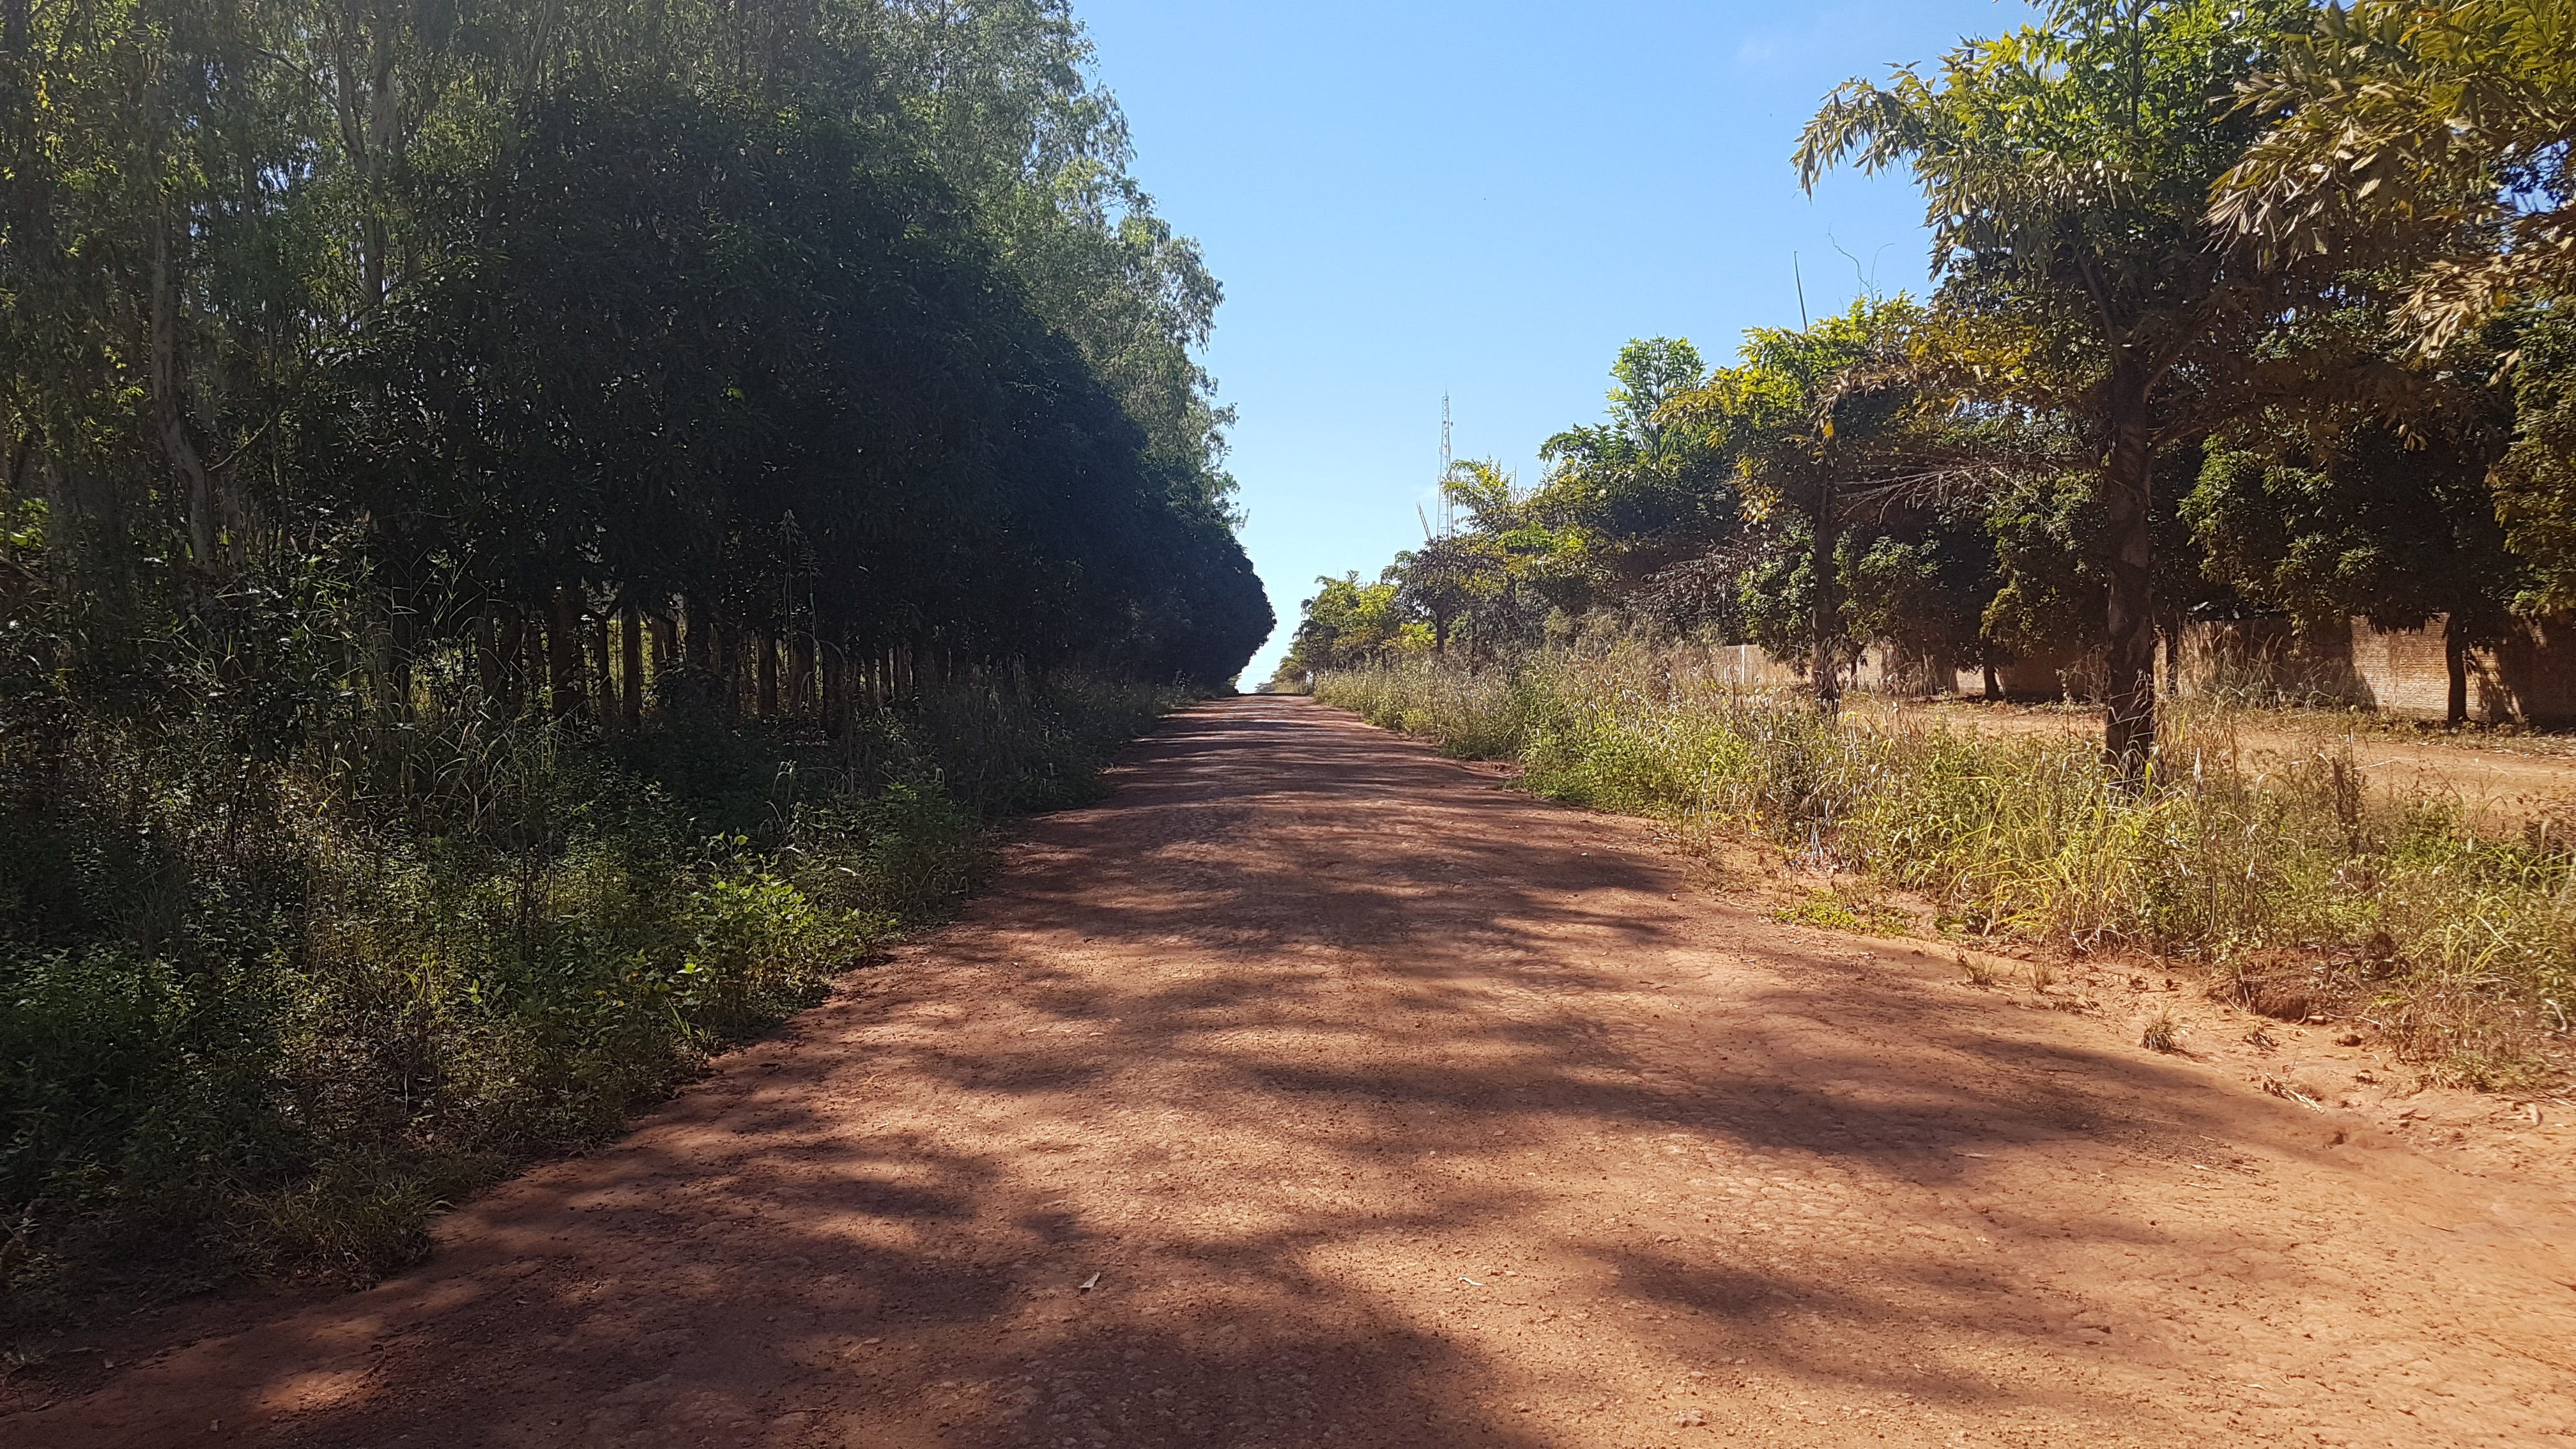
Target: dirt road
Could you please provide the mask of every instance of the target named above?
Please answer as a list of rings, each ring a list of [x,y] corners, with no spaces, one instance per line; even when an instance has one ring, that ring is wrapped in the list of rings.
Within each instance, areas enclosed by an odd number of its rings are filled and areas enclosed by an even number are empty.
[[[205,1304],[89,1338],[49,1383],[58,1401],[0,1419],[7,1446],[1348,1446],[2552,1444],[2576,1435],[2576,1205],[2556,1120],[2506,1130],[2497,1101],[2388,1094],[2385,1068],[2312,1027],[2261,1061],[2218,1007],[2150,980],[2092,982],[2101,1005],[1960,985],[1944,954],[1776,923],[1757,906],[1694,890],[1643,824],[1552,807],[1303,700],[1248,699],[1192,710],[1136,752],[1107,804],[1031,823],[993,893],[592,1155],[542,1168],[448,1219],[422,1269],[353,1297]],[[2138,1016],[2168,1003],[2194,1025],[2198,1059],[2139,1049]],[[2296,1081],[2332,1111],[2260,1094],[2246,1076]]]

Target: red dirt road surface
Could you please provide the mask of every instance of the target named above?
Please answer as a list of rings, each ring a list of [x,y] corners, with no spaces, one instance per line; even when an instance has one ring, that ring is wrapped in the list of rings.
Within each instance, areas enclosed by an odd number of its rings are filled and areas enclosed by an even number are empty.
[[[2208,1041],[2244,1032],[2191,993],[2110,981],[2090,1012],[1960,983],[1946,948],[1780,925],[1759,903],[1698,891],[1645,824],[1552,806],[1310,702],[1256,697],[1190,710],[1134,752],[1107,803],[1028,824],[992,893],[590,1155],[542,1167],[443,1221],[436,1257],[372,1291],[322,1300],[230,1299],[114,1331],[50,1404],[0,1418],[7,1446],[915,1446],[2530,1445],[2576,1442],[2576,1205],[2555,1117],[2504,1130],[2493,1099],[2389,1096],[2368,1059],[2291,1030],[2277,1061],[2139,1048],[2138,1016],[2170,1004]],[[2322,1108],[2257,1091],[2255,1066],[2300,1083]]]

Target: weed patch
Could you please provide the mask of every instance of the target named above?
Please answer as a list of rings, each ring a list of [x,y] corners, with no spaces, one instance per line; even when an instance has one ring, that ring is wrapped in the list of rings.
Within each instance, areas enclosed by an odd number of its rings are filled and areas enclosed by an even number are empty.
[[[2140,793],[2117,787],[2090,740],[1982,736],[1911,714],[1831,719],[1803,700],[1739,688],[1718,653],[1681,643],[1596,637],[1475,675],[1419,663],[1318,676],[1316,698],[1476,753],[1519,759],[1525,789],[1575,804],[1667,818],[1684,839],[1724,834],[1766,841],[1808,863],[1929,896],[1946,928],[2061,944],[2082,951],[2124,946],[2209,966],[2244,1004],[2278,1019],[2306,1019],[2332,1001],[2440,1080],[2501,1088],[2558,1070],[2570,1045],[2569,1003],[2576,1000],[2576,848],[2549,829],[2483,830],[2445,798],[2371,786],[2345,747],[2328,745],[2306,759],[2249,766],[2235,747],[2236,717],[2217,706],[2171,710],[2159,770]],[[1863,932],[1894,929],[1827,892],[1787,906],[1785,918]]]
[[[1826,889],[1810,889],[1802,900],[1773,912],[1773,918],[1784,923],[1802,924],[1851,933],[1899,937],[1908,933],[1911,923],[1903,912],[1883,903],[1854,900],[1839,892]]]
[[[863,714],[845,736],[669,712],[666,725],[625,735],[419,710],[399,739],[400,769],[320,735],[304,751],[250,770],[222,751],[220,717],[88,718],[64,736],[0,736],[0,1098],[11,1106],[0,1162],[0,1263],[10,1329],[55,1321],[105,1299],[148,1297],[246,1271],[296,1271],[366,1282],[425,1252],[427,1219],[532,1158],[598,1141],[724,1050],[820,999],[829,979],[905,929],[939,918],[990,872],[985,829],[997,816],[1094,799],[1101,766],[1180,697],[1079,679],[1039,685],[954,684],[905,707]]]

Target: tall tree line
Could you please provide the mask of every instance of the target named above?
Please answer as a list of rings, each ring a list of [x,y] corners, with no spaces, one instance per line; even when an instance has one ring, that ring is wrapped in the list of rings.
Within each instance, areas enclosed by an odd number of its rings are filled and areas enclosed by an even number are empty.
[[[734,706],[845,718],[855,701],[893,699],[943,671],[1073,664],[1221,682],[1268,630],[1269,613],[1236,539],[1213,389],[1195,361],[1219,291],[1132,179],[1116,106],[1085,83],[1086,41],[1053,0],[836,0],[779,6],[407,0],[66,0],[1,15],[0,427],[6,430],[5,594],[19,674],[100,679],[168,647],[215,658],[226,680],[342,675],[399,715],[447,659],[483,707],[635,721],[649,680]],[[336,660],[297,657],[324,608],[347,623]]]

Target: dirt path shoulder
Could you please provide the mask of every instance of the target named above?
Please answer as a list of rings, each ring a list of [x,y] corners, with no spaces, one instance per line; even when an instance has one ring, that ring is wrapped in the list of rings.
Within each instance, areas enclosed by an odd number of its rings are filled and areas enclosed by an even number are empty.
[[[541,1168],[444,1222],[434,1260],[369,1292],[306,1304],[232,1300],[90,1338],[21,1388],[55,1399],[0,1418],[7,1446],[1201,1446],[2549,1444],[2576,1433],[2576,1204],[2558,1122],[2496,1122],[2497,1102],[2388,1095],[2384,1066],[2302,1036],[2261,1067],[2327,1108],[2262,1095],[2243,1056],[2165,1057],[2137,1047],[2139,1016],[2170,1004],[2214,1041],[2229,1024],[2155,982],[2095,982],[2096,1010],[1966,986],[1911,945],[1817,933],[1699,892],[1642,823],[1552,807],[1306,701],[1250,698],[1192,710],[1136,751],[1107,804],[1034,822],[992,895],[590,1156]]]

